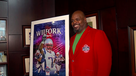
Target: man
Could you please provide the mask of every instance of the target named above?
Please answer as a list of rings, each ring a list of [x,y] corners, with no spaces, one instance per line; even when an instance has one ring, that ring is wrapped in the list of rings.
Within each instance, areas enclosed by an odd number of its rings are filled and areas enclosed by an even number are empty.
[[[45,40],[45,51],[46,49],[45,57],[46,63],[46,67],[45,72],[46,70],[46,75],[50,75],[50,71],[51,69],[55,69],[55,68],[53,64],[53,60],[54,62],[55,54],[53,50],[52,52],[53,47],[53,43],[52,39],[48,38]]]
[[[56,71],[54,72],[57,73],[59,76],[59,70],[60,72],[62,62],[65,60],[63,56],[58,52],[57,51],[54,62],[55,64]]]
[[[37,49],[35,55],[35,59],[37,59],[36,69],[37,67],[38,70],[38,74],[41,70],[45,71],[45,56],[44,52],[46,51],[43,50],[44,42],[42,41],[39,45],[38,50]]]
[[[70,42],[69,60],[69,76],[109,76],[111,68],[112,62],[112,53],[110,44],[104,32],[101,30],[94,29],[88,26],[86,20],[86,18],[83,12],[79,10],[73,13],[71,19],[71,23],[73,28],[76,33],[75,35],[71,37]]]

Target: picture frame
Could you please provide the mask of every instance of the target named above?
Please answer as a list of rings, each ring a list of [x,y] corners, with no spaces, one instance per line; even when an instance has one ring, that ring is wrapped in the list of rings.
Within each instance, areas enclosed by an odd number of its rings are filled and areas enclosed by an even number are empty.
[[[0,42],[6,42],[7,40],[7,35],[6,37],[7,33],[7,19],[5,18],[0,18]]]
[[[30,38],[31,34],[31,26],[29,25],[23,25],[22,28],[23,40],[23,47],[30,47],[30,40],[31,36]]]
[[[130,71],[131,75],[129,76],[136,76],[136,25],[131,25],[133,26],[128,26],[128,33],[129,45],[129,49],[130,63],[129,61],[130,67]]]
[[[7,63],[7,56],[6,51],[0,51],[0,63]]]
[[[69,48],[69,15],[64,15],[62,16],[53,17],[45,19],[44,19],[33,21],[31,23],[31,36],[30,53],[30,68],[29,76],[46,76],[48,75],[53,76],[58,74],[62,76],[68,76],[69,70],[69,58],[68,54]],[[55,65],[56,67],[55,59],[57,54],[61,55],[62,61],[60,64],[61,66],[61,70],[60,68],[59,72],[57,71]],[[38,59],[43,58],[43,61],[42,61]],[[46,47],[50,46],[50,49]],[[44,64],[45,64],[45,66],[41,65]],[[43,45],[45,46],[42,46]],[[48,57],[49,56],[51,57]]]
[[[0,65],[0,70],[1,76],[7,76],[7,65]]]
[[[23,56],[23,70],[24,76],[29,75],[29,72],[30,62],[29,58],[30,60],[29,56]]]
[[[98,13],[94,13],[90,14],[87,14],[86,16],[86,20],[89,26],[90,26],[95,29],[99,29],[98,22]]]

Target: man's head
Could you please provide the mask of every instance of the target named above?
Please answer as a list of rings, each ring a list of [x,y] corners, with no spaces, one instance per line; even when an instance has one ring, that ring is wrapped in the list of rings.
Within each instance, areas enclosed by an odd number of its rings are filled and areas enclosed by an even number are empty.
[[[45,40],[45,47],[46,51],[51,52],[53,47],[53,41],[49,38]]]
[[[46,34],[44,34],[42,38],[42,41],[45,41],[46,39]]]
[[[71,20],[71,24],[73,28],[76,33],[81,33],[87,26],[86,18],[83,12],[79,10],[77,11],[75,11],[72,15]]]
[[[56,54],[57,58],[60,54],[58,51]]]

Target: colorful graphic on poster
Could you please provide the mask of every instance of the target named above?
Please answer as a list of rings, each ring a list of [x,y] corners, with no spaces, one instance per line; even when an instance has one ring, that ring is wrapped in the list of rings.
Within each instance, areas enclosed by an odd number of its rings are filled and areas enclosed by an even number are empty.
[[[33,76],[65,76],[65,20],[58,20],[60,21],[48,22],[34,25],[34,33],[33,48],[34,46],[33,53]]]

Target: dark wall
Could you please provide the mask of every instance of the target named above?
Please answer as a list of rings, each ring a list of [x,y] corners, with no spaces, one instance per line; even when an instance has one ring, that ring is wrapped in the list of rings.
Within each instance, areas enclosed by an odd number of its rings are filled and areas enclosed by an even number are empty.
[[[23,46],[22,31],[22,25],[31,25],[31,21],[42,19],[50,17],[55,16],[55,4],[54,0],[0,0],[0,18],[6,18],[7,20],[7,42],[0,43],[0,51],[6,50],[8,53],[8,59],[7,66],[8,76],[24,76],[23,73],[23,60],[22,56],[29,56],[30,52],[29,46],[28,48],[24,48]]]
[[[136,5],[136,1],[134,0],[124,0],[126,1],[118,0],[64,0],[56,0],[55,5],[56,9],[55,10],[55,14],[58,15],[70,14],[70,17],[72,13],[77,10],[82,10],[86,15],[94,13],[98,13],[99,20],[99,29],[103,30],[106,34],[111,44],[112,48],[112,67],[110,76],[130,76],[131,74],[131,72],[129,72],[131,66],[129,63],[130,60],[129,55],[129,49],[128,32],[127,27],[132,25],[136,25],[136,11],[135,9]],[[71,25],[70,28],[70,37],[73,36],[73,33]],[[62,5],[63,7],[59,6]],[[65,3],[60,3],[63,2]]]

